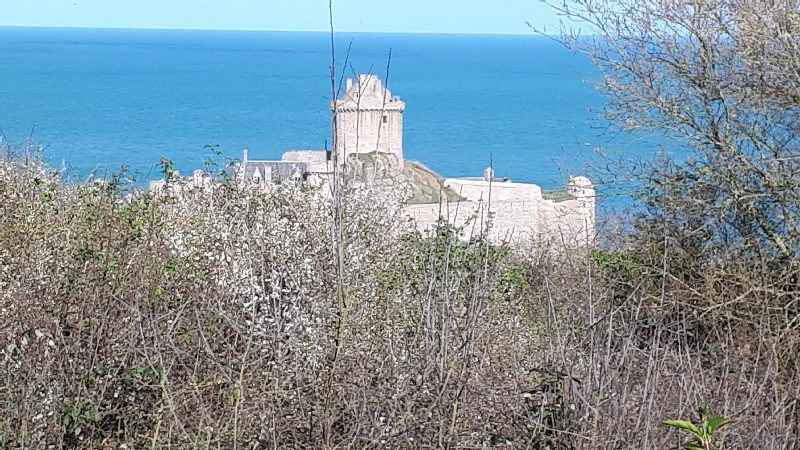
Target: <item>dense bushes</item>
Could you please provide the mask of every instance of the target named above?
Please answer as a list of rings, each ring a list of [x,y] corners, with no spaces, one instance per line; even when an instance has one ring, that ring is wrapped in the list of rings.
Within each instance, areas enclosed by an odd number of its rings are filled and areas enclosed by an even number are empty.
[[[464,428],[462,402],[479,414],[476,394],[484,383],[475,375],[499,333],[482,334],[491,302],[502,302],[510,288],[495,289],[501,259],[483,242],[460,243],[452,233],[432,241],[408,233],[409,227],[373,198],[351,195],[344,207],[343,242],[335,244],[330,204],[304,189],[289,184],[270,194],[227,186],[174,198],[125,191],[125,185],[109,182],[67,185],[35,163],[12,158],[2,162],[2,264],[3,364],[1,442],[11,448],[54,446],[68,448],[168,446],[176,447],[335,446],[350,442],[360,446],[386,442],[414,447],[481,441],[480,420]],[[336,262],[339,254],[345,260],[340,274]]]
[[[782,448],[797,446],[798,336],[797,302],[792,281],[764,266],[688,260],[667,241],[642,232],[626,238],[626,245],[581,253],[510,249],[459,238],[459,231],[443,226],[430,237],[412,232],[391,203],[361,192],[347,194],[338,224],[330,204],[306,189],[287,184],[268,194],[228,183],[208,192],[189,192],[179,197],[157,197],[132,191],[121,181],[67,184],[37,162],[14,157],[0,162],[0,372],[0,448],[480,448],[666,448],[681,443],[678,435],[659,426],[663,419],[688,417],[699,403],[709,403],[714,412],[734,420],[719,436],[728,446]]]

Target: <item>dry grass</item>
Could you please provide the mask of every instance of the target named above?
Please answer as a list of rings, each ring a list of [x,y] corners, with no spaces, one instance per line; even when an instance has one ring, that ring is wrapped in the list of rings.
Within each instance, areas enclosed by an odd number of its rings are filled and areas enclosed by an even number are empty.
[[[575,197],[564,190],[542,190],[542,195],[545,200],[550,200],[556,202],[561,202],[575,199]]]

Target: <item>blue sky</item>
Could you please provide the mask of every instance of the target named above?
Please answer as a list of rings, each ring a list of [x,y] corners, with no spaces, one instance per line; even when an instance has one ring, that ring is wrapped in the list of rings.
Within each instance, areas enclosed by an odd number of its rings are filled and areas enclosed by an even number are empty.
[[[321,31],[327,29],[327,0],[0,0],[0,25],[13,26],[48,26],[204,29],[281,30]],[[425,32],[432,33],[530,33],[525,21],[554,30],[556,18],[540,0],[334,0],[336,29],[341,31]]]

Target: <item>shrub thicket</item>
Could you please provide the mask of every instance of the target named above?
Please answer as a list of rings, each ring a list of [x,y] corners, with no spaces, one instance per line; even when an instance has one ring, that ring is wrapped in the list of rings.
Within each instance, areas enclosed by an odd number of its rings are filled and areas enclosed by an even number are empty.
[[[102,182],[66,183],[34,158],[11,156],[0,161],[0,448],[552,448],[664,448],[681,443],[679,435],[658,425],[665,419],[688,417],[700,402],[733,421],[719,437],[727,446],[781,448],[797,446],[798,350],[796,299],[791,282],[753,264],[720,264],[683,258],[668,239],[657,242],[645,234],[627,237],[626,245],[581,252],[504,248],[478,238],[462,239],[458,230],[445,226],[427,237],[412,230],[391,202],[355,190],[344,197],[338,227],[330,203],[301,185],[285,184],[266,194],[226,180],[209,191],[187,191],[175,197],[135,192],[118,177]]]

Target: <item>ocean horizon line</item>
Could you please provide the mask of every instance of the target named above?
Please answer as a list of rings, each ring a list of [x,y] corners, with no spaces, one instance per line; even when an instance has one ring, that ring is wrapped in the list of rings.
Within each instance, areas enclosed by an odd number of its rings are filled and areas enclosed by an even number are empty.
[[[2,26],[0,53],[7,69],[0,81],[0,90],[9,97],[0,106],[1,126],[13,141],[29,135],[35,122],[37,141],[47,146],[47,160],[56,164],[63,159],[82,173],[123,164],[147,174],[155,161],[168,154],[177,168],[186,174],[204,161],[203,146],[214,143],[226,156],[237,157],[242,147],[251,149],[263,159],[279,158],[286,149],[322,148],[329,137],[329,34],[321,31],[256,31]],[[595,73],[589,60],[540,35],[512,36],[359,33],[337,32],[337,51],[344,52],[351,37],[358,43],[350,51],[346,73],[384,72],[385,48],[393,48],[391,84],[394,92],[410,104],[403,144],[409,159],[420,160],[437,172],[454,177],[479,175],[493,158],[498,175],[551,188],[562,183],[561,172],[577,173],[594,156],[593,148],[617,146],[595,132],[603,98],[585,79],[593,79]]]
[[[294,33],[330,35],[330,30],[278,30],[256,29],[198,28],[166,27],[142,27],[108,26],[103,27],[93,26],[67,26],[45,25],[0,25],[0,29],[34,29],[67,30],[148,31],[176,31],[199,32],[230,32],[253,33],[281,33],[290,34]],[[558,36],[557,34],[542,34],[534,31],[513,33],[487,32],[472,33],[466,32],[451,32],[405,31],[385,31],[363,30],[358,31],[346,30],[334,30],[335,34],[391,35],[451,36],[502,37],[523,37],[550,38]]]

